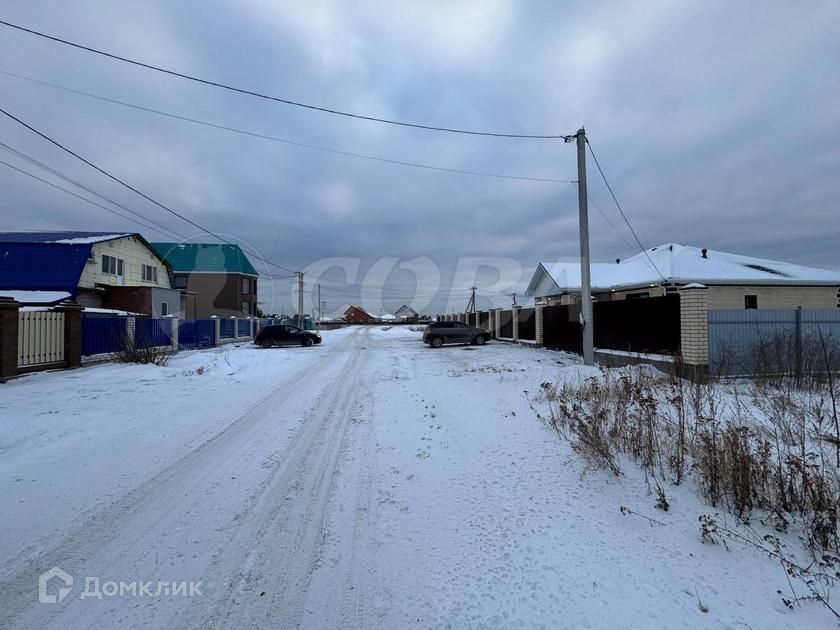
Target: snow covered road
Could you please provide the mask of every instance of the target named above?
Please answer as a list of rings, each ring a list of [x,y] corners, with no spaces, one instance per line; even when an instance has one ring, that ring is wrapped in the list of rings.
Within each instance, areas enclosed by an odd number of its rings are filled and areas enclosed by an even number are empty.
[[[582,370],[561,354],[498,343],[479,348],[456,346],[431,351],[407,328],[354,327],[325,333],[322,347],[262,350],[245,346],[178,354],[167,367],[106,365],[67,372],[34,375],[0,386],[0,497],[3,509],[0,533],[0,627],[35,628],[144,627],[229,628],[582,627],[597,628],[818,627],[827,620],[819,609],[786,610],[775,595],[785,576],[767,558],[700,545],[696,514],[705,509],[690,492],[675,493],[663,529],[619,513],[620,504],[651,513],[653,501],[632,474],[619,480],[598,471],[584,475],[582,463],[536,420],[523,393],[557,377],[560,370]],[[102,597],[81,597],[90,576],[104,583],[199,583],[200,595],[104,593]],[[58,604],[38,603],[38,576],[54,566],[73,576],[72,591]]]

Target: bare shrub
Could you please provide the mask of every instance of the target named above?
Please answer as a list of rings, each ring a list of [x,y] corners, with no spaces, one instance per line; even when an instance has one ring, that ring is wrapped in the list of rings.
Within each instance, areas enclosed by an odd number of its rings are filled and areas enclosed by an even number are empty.
[[[120,343],[120,347],[115,356],[116,361],[124,363],[151,364],[159,366],[166,366],[174,353],[171,346],[157,346],[153,345],[152,340],[147,338],[144,334],[133,335],[125,333],[121,335]]]
[[[725,508],[747,525],[757,509],[764,522],[782,532],[794,521],[804,534],[804,542],[817,559],[828,552],[840,554],[837,530],[840,501],[840,469],[835,465],[840,439],[835,439],[835,398],[830,393],[833,383],[809,379],[800,386],[790,379],[773,382],[765,380],[723,385],[709,382],[689,382],[640,366],[615,370],[602,370],[599,376],[583,380],[542,385],[537,402],[548,406],[548,413],[539,417],[591,464],[618,474],[621,455],[634,460],[644,469],[650,493],[656,492],[658,508],[668,504],[659,480],[667,479],[678,485],[690,474],[710,505]]]

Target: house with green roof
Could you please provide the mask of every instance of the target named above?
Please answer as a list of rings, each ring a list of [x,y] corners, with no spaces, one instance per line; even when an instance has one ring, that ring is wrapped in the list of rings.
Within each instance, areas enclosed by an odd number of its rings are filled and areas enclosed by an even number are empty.
[[[184,243],[164,243],[158,242],[151,245],[172,267],[174,287],[185,291],[188,296],[186,314],[188,318],[228,317],[233,316],[256,316],[258,272],[238,245],[230,244]]]

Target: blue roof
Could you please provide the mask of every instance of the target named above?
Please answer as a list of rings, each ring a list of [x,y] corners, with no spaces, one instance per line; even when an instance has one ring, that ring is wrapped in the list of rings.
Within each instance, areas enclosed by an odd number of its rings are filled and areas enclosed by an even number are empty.
[[[91,251],[92,244],[64,244],[48,243],[0,242],[0,289],[11,290],[64,291],[75,296],[80,278]]]
[[[131,233],[116,232],[68,231],[49,231],[47,232],[0,232],[0,242],[41,243],[53,243],[77,239],[84,239],[90,242],[100,242],[125,237]]]

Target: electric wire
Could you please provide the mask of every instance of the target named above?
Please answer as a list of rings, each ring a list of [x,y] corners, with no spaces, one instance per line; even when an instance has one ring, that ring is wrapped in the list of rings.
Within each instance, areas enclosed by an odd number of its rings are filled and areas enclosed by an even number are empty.
[[[643,253],[659,276],[662,278],[663,282],[667,283],[668,281],[658,268],[641,242],[636,232],[626,216],[609,182],[606,177],[602,168],[593,150],[588,137],[587,136],[586,141],[589,151],[604,182],[618,210],[631,232],[642,253]]]
[[[451,173],[492,178],[533,182],[575,184],[575,180],[513,175],[453,168],[375,156],[304,143],[257,132],[237,128],[147,107],[124,101],[34,78],[0,69],[0,74],[59,90],[117,105],[149,113],[215,129],[306,149],[395,165]]]
[[[102,168],[37,129],[0,107],[0,113],[6,116],[54,145],[78,159],[107,177],[127,188],[157,206],[179,218],[200,230],[229,245],[237,245],[218,235],[178,212],[172,209]],[[270,265],[292,273],[298,273],[297,271],[266,259],[252,252],[246,250],[240,246],[241,250]]]
[[[81,189],[148,222],[158,226],[159,229],[154,229],[159,233],[169,233],[168,238],[170,238],[174,235],[177,239],[187,239],[188,237],[165,225],[135,210],[109,198],[80,182],[62,173],[56,169],[40,161],[5,143],[0,142],[0,150],[3,150],[51,174],[56,177]],[[164,230],[166,232],[161,232],[160,229]]]
[[[164,232],[159,229],[128,216],[122,214],[95,201],[89,199],[72,191],[24,170],[2,160],[0,160],[0,164],[20,173],[27,176],[87,203],[100,208],[115,215],[142,226],[159,234],[169,237],[170,235]]]
[[[480,131],[407,122],[363,114],[359,114],[311,104],[266,94],[220,82],[198,77],[174,70],[146,63],[64,39],[0,19],[1,25],[58,43],[105,57],[179,78],[245,95],[319,112],[356,119],[397,126],[457,134],[506,138],[533,139],[564,139],[569,137],[565,134],[522,134],[486,131]]]

